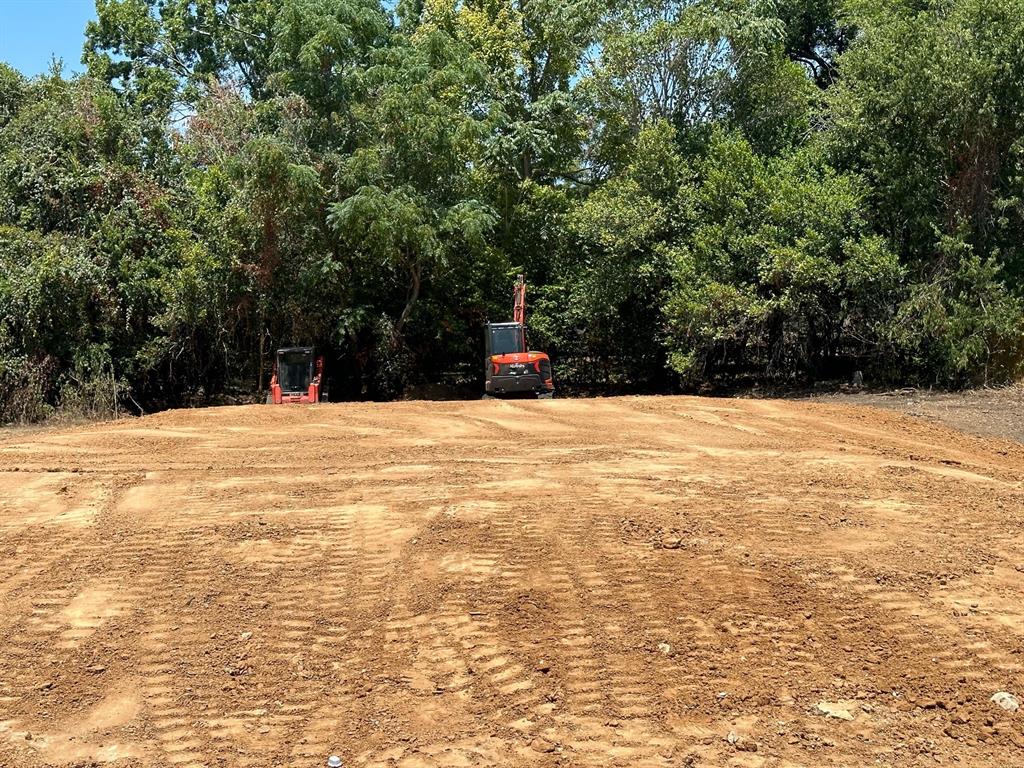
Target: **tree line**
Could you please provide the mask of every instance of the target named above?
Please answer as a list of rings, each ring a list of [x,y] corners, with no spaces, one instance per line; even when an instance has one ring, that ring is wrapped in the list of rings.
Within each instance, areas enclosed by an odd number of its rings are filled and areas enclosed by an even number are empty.
[[[1024,359],[1024,20],[1017,0],[398,0],[96,0],[96,18],[84,29],[83,75],[67,77],[56,64],[48,75],[30,78],[0,64],[0,421],[40,419],[62,409],[82,413],[134,412],[253,396],[266,386],[273,349],[290,344],[315,344],[326,353],[334,398],[393,398],[426,381],[472,385],[481,372],[483,322],[509,319],[513,276],[529,276],[531,346],[551,352],[560,387],[594,392],[673,391],[752,384],[799,386],[863,371],[870,381],[959,386],[1019,377]]]

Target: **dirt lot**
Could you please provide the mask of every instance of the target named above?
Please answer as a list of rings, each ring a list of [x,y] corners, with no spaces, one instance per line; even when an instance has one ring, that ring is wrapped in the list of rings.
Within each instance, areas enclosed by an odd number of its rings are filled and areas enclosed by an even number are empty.
[[[1008,438],[1024,443],[1024,384],[1006,387],[949,392],[910,389],[880,393],[842,394],[825,395],[817,398],[826,401],[852,403],[896,410],[982,436]]]
[[[824,403],[624,397],[591,401],[415,403],[231,408],[173,412],[131,421],[6,435],[0,448],[0,766],[322,766],[331,753],[353,766],[799,766],[1018,765],[1024,760],[1024,709],[1011,715],[988,700],[998,690],[1024,695],[1024,445],[972,436],[897,413]]]

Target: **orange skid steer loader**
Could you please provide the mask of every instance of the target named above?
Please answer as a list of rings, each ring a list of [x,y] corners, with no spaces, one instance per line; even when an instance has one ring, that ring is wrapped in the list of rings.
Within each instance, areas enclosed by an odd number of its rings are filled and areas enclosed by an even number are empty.
[[[322,387],[324,360],[322,356],[316,356],[314,347],[291,347],[277,350],[269,391],[267,397],[267,404],[318,403],[325,397]]]

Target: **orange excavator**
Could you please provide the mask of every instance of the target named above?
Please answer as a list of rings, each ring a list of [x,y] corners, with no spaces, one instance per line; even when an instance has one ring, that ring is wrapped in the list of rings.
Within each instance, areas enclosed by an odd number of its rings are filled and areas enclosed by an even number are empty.
[[[550,359],[547,353],[528,351],[526,335],[526,283],[523,275],[519,275],[513,289],[513,322],[487,323],[485,331],[485,398],[501,396],[533,395],[539,398],[552,398],[554,394],[553,373]]]

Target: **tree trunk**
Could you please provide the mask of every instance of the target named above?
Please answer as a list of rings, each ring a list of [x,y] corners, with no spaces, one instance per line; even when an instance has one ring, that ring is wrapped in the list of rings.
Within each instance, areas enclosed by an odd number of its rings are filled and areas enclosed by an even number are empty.
[[[404,327],[410,316],[413,308],[419,296],[421,285],[422,269],[422,265],[418,263],[413,263],[410,267],[410,283],[407,301],[399,318],[394,327],[393,334],[393,343],[397,344],[401,338]]]

